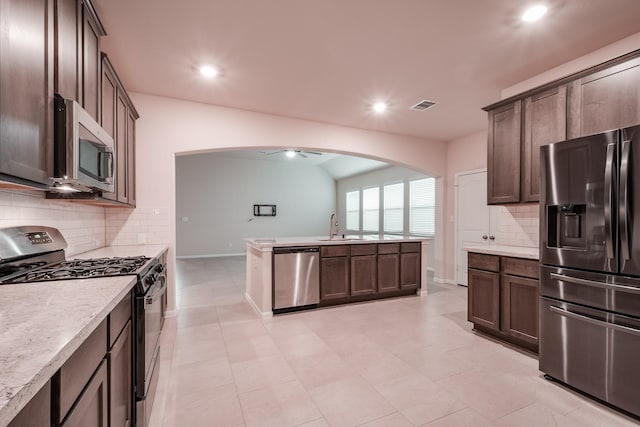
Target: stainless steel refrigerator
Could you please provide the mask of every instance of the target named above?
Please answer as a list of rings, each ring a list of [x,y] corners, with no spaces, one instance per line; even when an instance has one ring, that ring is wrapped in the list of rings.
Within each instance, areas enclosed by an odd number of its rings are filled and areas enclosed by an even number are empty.
[[[540,296],[540,332],[539,369],[549,376],[635,415],[640,417],[640,125],[548,145],[541,147],[540,255],[541,263]]]

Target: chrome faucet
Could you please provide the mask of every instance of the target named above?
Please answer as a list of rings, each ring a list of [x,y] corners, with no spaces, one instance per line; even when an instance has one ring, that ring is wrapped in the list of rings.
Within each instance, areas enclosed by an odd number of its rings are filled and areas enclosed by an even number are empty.
[[[329,240],[332,240],[337,236],[338,232],[338,223],[337,218],[335,213],[332,213],[330,219],[330,221]]]

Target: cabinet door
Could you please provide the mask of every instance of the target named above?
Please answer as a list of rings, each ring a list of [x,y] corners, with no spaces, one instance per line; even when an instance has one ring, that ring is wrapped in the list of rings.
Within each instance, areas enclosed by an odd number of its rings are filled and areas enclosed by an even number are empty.
[[[61,425],[63,427],[108,427],[108,392],[107,388],[108,384],[107,365],[106,358],[101,363],[80,397],[73,407],[64,421]]]
[[[377,260],[378,268],[378,293],[391,292],[399,290],[399,273],[400,257],[398,253],[392,254],[382,254],[378,255],[378,262]]]
[[[82,59],[82,107],[97,121],[99,120],[100,100],[100,88],[99,84],[100,80],[100,38],[103,34],[97,21],[97,18],[93,12],[90,5],[85,1],[82,2],[82,22],[81,33],[82,41],[81,45]]]
[[[0,5],[0,105],[0,173],[46,185],[52,169],[52,131],[53,59],[53,0],[1,0]]]
[[[349,277],[349,257],[337,257],[335,258],[321,258],[321,271],[320,276],[321,300],[328,300],[340,298],[346,298],[350,296]]]
[[[82,11],[80,2],[77,0],[55,0],[56,7],[55,12],[55,33],[56,43],[55,68],[56,72],[55,81],[55,92],[59,94],[64,98],[79,101],[79,44],[79,40],[78,29],[81,25],[81,19]]]
[[[43,387],[27,404],[9,424],[8,427],[49,427],[51,424],[51,384],[49,380]]]
[[[116,101],[116,135],[115,139],[116,151],[116,182],[117,200],[124,203],[128,203],[127,160],[128,155],[127,146],[127,136],[128,116],[126,99],[122,90],[118,87]]]
[[[536,345],[538,344],[538,317],[539,291],[538,280],[508,275],[502,275],[502,309],[501,330],[506,334],[518,338]]]
[[[521,202],[538,202],[540,195],[540,146],[565,140],[567,136],[566,127],[567,90],[566,86],[561,86],[524,99],[524,139],[522,164],[523,168]]]
[[[468,269],[468,320],[474,323],[491,329],[500,330],[499,316],[500,318],[500,274],[473,269]]]
[[[117,81],[113,71],[106,57],[102,60],[101,73],[101,118],[100,122],[103,128],[114,138],[115,142],[114,146],[116,163],[116,170],[115,191],[110,193],[108,192],[103,192],[102,197],[112,200],[118,200],[118,188],[120,184],[120,180],[118,175],[119,169],[119,152],[121,148],[118,143],[116,129],[116,112],[117,90]]]
[[[376,255],[367,255],[363,256],[351,256],[351,296],[367,295],[376,293],[377,277],[377,270]]]
[[[131,322],[130,320],[118,338],[109,354],[109,398],[109,402],[110,422],[111,426],[127,426],[131,425],[132,413],[133,391],[132,378],[132,351]]]
[[[127,118],[127,188],[128,204],[132,206],[136,206],[136,182],[135,175],[136,171],[135,162],[135,118],[130,108],[129,107]]]
[[[400,278],[400,288],[404,290],[409,289],[415,289],[420,287],[421,278],[420,269],[421,256],[420,252],[415,252],[411,253],[401,253]]]
[[[640,123],[640,58],[636,58],[577,80],[571,83],[569,98],[570,105],[568,114],[569,124],[569,137],[574,138],[603,132],[611,129],[628,127]]]
[[[488,204],[498,204],[520,202],[520,169],[521,147],[521,101],[517,100],[513,103],[489,112],[488,149],[488,187],[487,192]]]

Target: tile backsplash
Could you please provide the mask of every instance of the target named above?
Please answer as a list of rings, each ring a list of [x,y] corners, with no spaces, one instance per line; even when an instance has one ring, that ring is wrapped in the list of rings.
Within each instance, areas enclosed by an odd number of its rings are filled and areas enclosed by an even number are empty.
[[[73,255],[105,246],[106,239],[105,232],[106,217],[105,208],[68,202],[46,199],[44,193],[37,191],[26,191],[0,190],[0,228],[22,225],[41,225],[54,227],[59,229],[68,243],[67,255]]]
[[[107,209],[106,216],[106,237],[107,245],[162,244],[166,244],[170,241],[169,212],[169,208],[143,208],[139,207],[134,210],[125,209]]]
[[[497,213],[497,224],[496,239],[499,244],[523,247],[538,247],[539,243],[539,204],[532,204],[530,205],[506,206],[500,206],[496,207]]]

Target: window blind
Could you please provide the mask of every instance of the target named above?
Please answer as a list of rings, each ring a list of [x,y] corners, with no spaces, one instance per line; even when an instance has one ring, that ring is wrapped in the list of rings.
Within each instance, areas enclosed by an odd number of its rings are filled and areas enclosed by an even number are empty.
[[[360,205],[360,192],[358,189],[357,191],[346,192],[346,229],[358,231],[360,227],[359,219]]]
[[[404,211],[404,183],[398,183],[384,186],[384,226],[384,232],[395,233],[403,233]]]
[[[379,187],[374,187],[363,190],[363,231],[372,232],[379,232]]]
[[[423,235],[434,235],[435,231],[435,178],[427,178],[418,180],[410,181],[409,227],[410,234]]]

